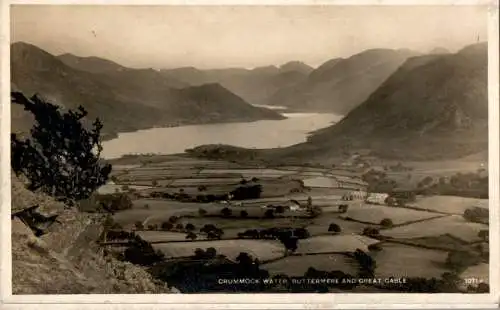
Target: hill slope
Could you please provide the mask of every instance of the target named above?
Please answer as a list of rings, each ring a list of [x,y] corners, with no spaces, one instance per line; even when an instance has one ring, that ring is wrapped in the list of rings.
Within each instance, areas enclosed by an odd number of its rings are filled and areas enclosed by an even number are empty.
[[[258,67],[254,69],[235,68],[203,70],[191,67],[162,70],[160,71],[167,77],[181,81],[195,86],[207,83],[218,83],[244,99],[246,101],[252,104],[265,104],[270,96],[281,88],[296,84],[304,80],[313,69],[309,66],[296,60],[282,65],[279,68],[274,66]]]
[[[374,153],[384,157],[395,157],[423,159],[455,158],[475,153],[487,149],[488,143],[487,58],[487,43],[470,45],[455,54],[430,55],[410,58],[364,102],[352,111],[340,122],[332,126],[314,133],[305,145],[295,147],[287,151],[297,155],[301,153],[316,154],[332,154],[344,149],[370,149]]]
[[[406,50],[372,49],[352,56],[346,59],[337,58],[328,61],[310,73],[308,77],[301,82],[282,88],[276,92],[267,100],[267,104],[284,105],[298,110],[331,112],[344,115],[362,102],[396,70],[408,57],[415,56],[416,53]]]
[[[11,64],[12,86],[14,90],[21,91],[27,95],[38,93],[55,104],[63,105],[67,108],[74,108],[81,105],[88,111],[91,118],[99,117],[104,123],[103,131],[107,134],[154,127],[211,122],[242,121],[253,121],[261,119],[282,119],[281,115],[270,110],[254,107],[229,92],[212,92],[213,85],[195,90],[195,94],[190,95],[191,88],[185,88],[181,93],[177,89],[188,85],[166,77],[153,69],[129,69],[105,60],[93,58],[85,58],[75,61],[75,56],[64,56],[66,62],[73,62],[73,66],[91,71],[80,70],[68,65],[60,59],[35,46],[19,42],[11,45]],[[29,127],[30,117],[16,106],[12,114],[13,131],[22,131]],[[101,72],[96,72],[99,64],[106,63]],[[205,115],[212,115],[208,119]]]
[[[124,261],[120,261],[110,255],[104,255],[103,249],[98,246],[97,241],[103,230],[103,224],[105,217],[101,214],[82,213],[63,205],[45,194],[31,192],[26,189],[23,181],[12,174],[12,210],[16,211],[35,205],[40,205],[39,211],[46,215],[57,214],[60,222],[52,225],[48,233],[40,237],[36,237],[31,230],[23,222],[16,218],[12,222],[12,289],[14,294],[87,294],[166,293],[174,293],[166,284],[157,281],[143,268]]]

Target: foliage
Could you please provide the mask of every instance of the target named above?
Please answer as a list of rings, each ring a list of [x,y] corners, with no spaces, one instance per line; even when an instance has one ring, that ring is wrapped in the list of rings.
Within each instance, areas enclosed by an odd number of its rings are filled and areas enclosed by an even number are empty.
[[[145,266],[149,266],[164,259],[164,255],[159,251],[155,251],[151,244],[137,236],[136,236],[135,240],[132,245],[125,250],[124,255],[124,259],[132,263],[141,265]]]
[[[232,214],[232,210],[226,207],[224,208],[220,211],[220,212],[223,217],[230,217]]]
[[[362,177],[363,181],[367,182],[368,186],[367,191],[370,192],[385,193],[389,193],[393,191],[397,187],[397,183],[395,181],[388,178],[386,173],[382,171],[378,171],[374,169],[372,169],[365,173]]]
[[[260,198],[262,191],[262,185],[258,184],[254,185],[248,186],[247,185],[238,187],[234,190],[231,193],[233,197],[233,201],[234,200],[255,199]]]
[[[457,272],[461,272],[471,266],[476,265],[481,262],[481,257],[475,253],[462,251],[453,251],[448,254],[446,261],[446,265],[451,269]]]
[[[245,218],[248,216],[248,212],[246,210],[242,210],[240,213],[240,217]]]
[[[197,235],[191,231],[186,234],[186,239],[194,240],[197,239]]]
[[[207,211],[205,209],[201,208],[198,210],[198,214],[201,216],[203,216],[207,214]]]
[[[163,222],[161,225],[161,230],[166,231],[172,230],[174,226],[173,223],[169,222]]]
[[[264,217],[267,218],[274,218],[274,210],[272,209],[267,209],[264,214]]]
[[[348,210],[349,205],[347,204],[340,204],[338,208],[340,213],[346,213]]]
[[[331,223],[329,226],[328,231],[331,232],[337,233],[341,232],[341,228],[338,224],[334,223]]]
[[[41,190],[59,200],[72,204],[77,200],[86,199],[100,186],[106,183],[112,168],[110,164],[103,164],[100,158],[100,154],[102,150],[101,139],[101,133],[102,125],[99,119],[95,120],[90,131],[84,127],[83,120],[88,114],[81,106],[75,111],[62,112],[59,107],[43,100],[36,95],[28,99],[21,92],[11,92],[11,103],[22,105],[24,109],[32,113],[35,119],[35,124],[30,131],[31,139],[21,139],[15,134],[11,134],[11,164],[13,171],[17,174],[24,174],[30,182],[28,186],[28,190]]]
[[[354,257],[357,261],[360,267],[359,268],[359,273],[358,275],[363,278],[373,278],[375,273],[376,263],[376,261],[369,255],[360,249],[357,249],[354,253]]]
[[[489,241],[489,230],[486,229],[484,230],[479,231],[478,236],[480,238],[484,241]]]
[[[465,219],[471,222],[484,223],[488,223],[489,221],[489,210],[485,208],[475,207],[474,208],[470,208],[465,210],[463,216]]]
[[[136,230],[144,230],[144,227],[142,222],[140,221],[136,221],[134,225]]]
[[[393,226],[394,225],[391,219],[389,218],[385,218],[381,220],[380,224],[382,227],[389,228]]]
[[[379,229],[372,227],[365,227],[362,234],[371,237],[376,237],[380,235],[380,233]]]

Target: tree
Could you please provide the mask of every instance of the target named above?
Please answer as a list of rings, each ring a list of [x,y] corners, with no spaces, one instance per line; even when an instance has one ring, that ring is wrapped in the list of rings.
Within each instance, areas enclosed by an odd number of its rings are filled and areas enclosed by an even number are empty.
[[[153,181],[152,179],[152,186],[154,187],[158,186],[158,182],[155,178]]]
[[[146,204],[142,207],[145,209],[149,209],[150,208],[149,204]]]
[[[280,214],[285,212],[285,207],[280,205],[279,205],[275,207],[275,211],[276,213],[280,213]]]
[[[183,224],[181,223],[179,223],[175,226],[177,230],[183,230],[184,228]]]
[[[477,255],[476,253],[461,251],[453,251],[448,254],[446,261],[446,265],[451,269],[457,272],[460,272],[471,266],[476,265],[481,261],[480,255]]]
[[[253,263],[253,258],[248,253],[244,252],[240,252],[236,259],[237,262],[244,267],[248,267],[252,265]]]
[[[194,256],[196,259],[200,259],[205,257],[205,251],[200,248],[196,248],[194,252]]]
[[[198,214],[201,216],[203,216],[207,214],[207,211],[205,209],[201,208],[198,210]]]
[[[216,231],[217,229],[217,227],[215,225],[211,224],[205,224],[201,229],[200,227],[200,232],[204,233],[208,233],[207,234],[212,231]]]
[[[267,218],[274,218],[274,210],[272,209],[267,209],[264,214],[264,217]]]
[[[21,139],[15,134],[11,134],[11,167],[15,173],[25,175],[29,181],[28,189],[33,191],[40,190],[70,205],[74,205],[75,201],[88,198],[97,188],[106,183],[113,166],[103,163],[100,157],[102,149],[101,136],[102,123],[97,118],[92,124],[91,130],[84,127],[83,120],[89,113],[81,106],[75,111],[62,112],[59,107],[43,100],[35,95],[28,99],[21,92],[11,92],[11,103],[21,105],[34,116],[35,123],[30,132],[31,139]]]
[[[178,217],[176,216],[172,216],[169,218],[169,222],[174,223],[178,220]]]
[[[219,212],[221,213],[223,217],[230,217],[232,214],[232,210],[226,207],[224,208]]]
[[[187,223],[185,226],[185,228],[187,231],[191,231],[195,230],[195,226],[191,223]]]
[[[488,241],[489,239],[489,230],[481,230],[480,232],[479,230],[478,237],[480,238],[484,241]]]
[[[211,247],[206,249],[205,253],[208,259],[209,258],[215,258],[217,254],[217,252],[215,248]]]
[[[343,204],[339,205],[338,209],[340,213],[346,213],[348,210],[349,205],[347,204]]]
[[[195,240],[197,239],[197,235],[196,234],[192,232],[188,232],[186,236],[186,239]]]
[[[372,227],[365,227],[363,230],[363,235],[375,237],[380,235],[379,229]]]
[[[172,229],[174,225],[170,222],[163,222],[161,225],[161,229],[165,231],[168,231]]]
[[[341,232],[341,228],[338,224],[334,223],[331,223],[329,226],[328,231],[331,232],[337,233]]]
[[[381,220],[380,225],[384,227],[389,228],[393,226],[393,224],[392,220],[388,218],[383,218],[385,219]]]
[[[298,238],[294,236],[290,236],[284,235],[282,236],[280,236],[279,240],[285,247],[286,251],[294,252],[297,250],[298,246]]]
[[[198,185],[198,191],[200,192],[208,190],[206,189],[208,188],[204,185],[200,185],[199,187]]]
[[[136,230],[144,230],[144,227],[142,222],[140,221],[136,221],[134,225]]]
[[[240,217],[244,218],[248,217],[248,212],[246,210],[242,210],[240,213]]]

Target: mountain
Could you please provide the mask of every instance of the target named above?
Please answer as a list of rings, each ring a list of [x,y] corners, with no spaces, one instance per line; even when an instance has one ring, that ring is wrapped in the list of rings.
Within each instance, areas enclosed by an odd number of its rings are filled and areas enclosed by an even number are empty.
[[[320,156],[337,153],[342,150],[370,149],[373,154],[385,157],[392,157],[422,159],[456,158],[487,150],[488,144],[487,52],[487,43],[481,43],[468,46],[454,54],[427,55],[410,58],[395,72],[366,100],[337,124],[313,133],[305,144],[300,147],[295,147],[291,152]]]
[[[431,54],[448,54],[451,52],[445,48],[441,47],[437,47],[433,49],[428,53]]]
[[[237,68],[203,70],[192,67],[187,67],[161,70],[161,73],[165,76],[194,86],[209,83],[218,83],[232,92],[243,98],[246,101],[252,104],[263,104],[267,103],[269,97],[281,88],[293,85],[304,80],[313,69],[304,63],[296,61],[291,61],[279,67],[273,66],[269,66],[257,67],[253,69]]]
[[[57,57],[33,45],[19,42],[11,45],[11,72],[13,89],[21,91],[27,95],[38,94],[51,102],[67,108],[75,108],[81,105],[88,111],[91,119],[98,117],[104,122],[103,131],[109,135],[119,132],[155,127],[212,122],[241,121],[253,121],[263,119],[282,119],[282,115],[267,109],[253,107],[237,96],[219,86],[210,85],[199,88],[193,88],[182,82],[166,77],[154,69],[130,69],[109,61],[92,57],[80,58],[67,55]],[[14,104],[12,118],[13,131],[24,131],[30,127],[30,116]],[[101,71],[97,68],[99,63],[106,64]]]
[[[107,73],[121,71],[126,70],[126,67],[109,60],[97,57],[92,56],[88,57],[81,57],[68,53],[57,56],[57,58],[67,65],[74,68],[79,70],[84,71],[95,73]]]
[[[291,61],[284,64],[279,67],[280,71],[285,72],[293,71],[308,75],[315,69],[302,62],[298,61]]]
[[[311,72],[306,79],[301,82],[281,88],[268,98],[266,104],[284,105],[297,110],[331,112],[338,114],[345,114],[365,100],[375,90],[409,57],[417,55],[417,53],[407,50],[372,49],[352,56],[346,59],[338,58],[330,60]]]

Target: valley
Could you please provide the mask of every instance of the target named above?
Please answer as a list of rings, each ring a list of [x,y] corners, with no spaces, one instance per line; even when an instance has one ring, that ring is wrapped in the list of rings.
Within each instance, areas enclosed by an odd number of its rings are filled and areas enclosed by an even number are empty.
[[[417,195],[416,199],[397,206],[389,205],[385,201],[378,204],[367,203],[364,198],[345,199],[351,194],[366,190],[367,185],[362,179],[364,171],[344,168],[285,166],[266,166],[261,163],[243,163],[195,158],[185,155],[129,156],[114,160],[113,184],[103,186],[99,192],[104,195],[130,195],[133,204],[130,209],[119,211],[113,217],[116,227],[135,234],[150,243],[155,250],[161,252],[169,266],[188,264],[196,255],[195,251],[213,248],[219,257],[236,262],[243,251],[259,261],[259,266],[271,275],[304,276],[309,267],[319,270],[337,270],[356,277],[359,265],[349,254],[359,249],[372,255],[376,261],[375,278],[401,277],[407,279],[422,277],[438,279],[454,269],[445,262],[452,251],[463,251],[481,256],[480,245],[484,243],[480,232],[488,230],[488,224],[472,223],[462,217],[466,208],[479,207],[488,209],[488,199],[464,198],[455,196]],[[308,232],[300,237],[295,251],[290,252],[275,238],[251,233],[268,229],[301,229]],[[239,187],[251,187],[258,184],[263,188],[258,198],[204,201],[205,197],[228,194]],[[123,241],[103,240],[103,245],[118,252],[123,251]],[[173,275],[166,280],[181,291],[191,289]],[[408,289],[402,283],[399,288],[367,285],[367,291],[380,289],[390,292]],[[211,225],[220,231],[215,236],[205,229]],[[318,178],[323,178],[322,184],[311,181]],[[390,226],[385,226],[383,219],[390,219]],[[342,211],[341,205],[347,205],[348,211]],[[418,173],[421,165],[411,173]],[[323,179],[331,179],[327,186]],[[331,229],[334,223],[338,229]],[[393,172],[391,178],[399,173]]]

